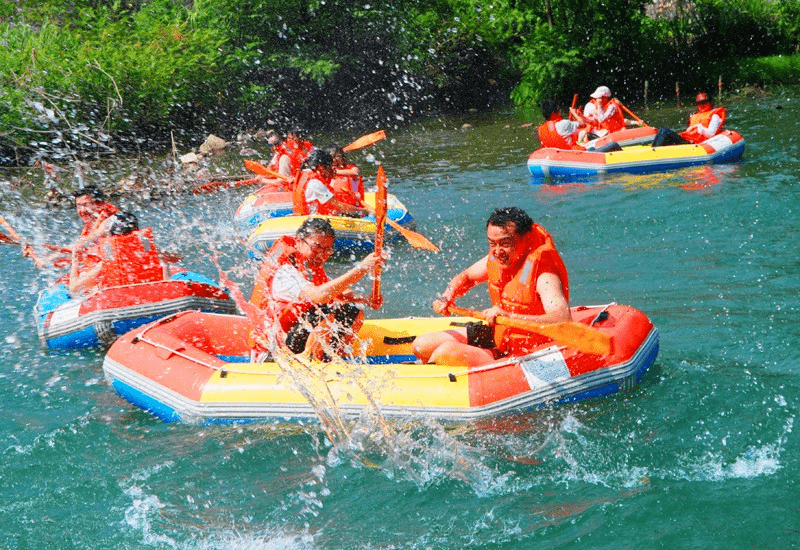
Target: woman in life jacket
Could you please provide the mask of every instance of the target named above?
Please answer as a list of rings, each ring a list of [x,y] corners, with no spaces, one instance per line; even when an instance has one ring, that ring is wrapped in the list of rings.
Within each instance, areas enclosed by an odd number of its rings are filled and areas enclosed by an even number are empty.
[[[307,218],[294,236],[283,237],[275,242],[265,257],[250,299],[253,304],[266,311],[281,335],[278,340],[283,342],[292,353],[301,353],[308,350],[313,358],[322,358],[327,348],[342,356],[363,322],[363,304],[377,309],[381,304],[373,304],[371,297],[363,297],[353,292],[350,287],[384,262],[384,257],[373,252],[346,272],[333,279],[329,278],[324,268],[333,251],[335,232],[327,219]]]
[[[334,144],[326,147],[325,149],[332,157],[335,174],[331,182],[331,186],[337,199],[345,203],[361,207],[364,202],[364,188],[363,179],[358,168],[355,164],[349,163],[343,150],[340,146]]]
[[[311,215],[315,214],[324,215],[363,217],[369,214],[368,210],[359,206],[349,204],[337,198],[331,183],[335,174],[332,155],[324,149],[314,149],[306,162],[308,168],[301,171],[293,197],[294,215]]]
[[[598,137],[603,137],[611,133],[624,129],[626,125],[624,116],[616,101],[612,99],[612,95],[610,89],[606,86],[599,86],[591,95],[591,101],[586,104],[583,113],[583,117],[592,127],[590,133]]]
[[[108,228],[108,235],[101,237],[88,253],[93,261],[89,264],[81,264],[74,255],[69,278],[69,289],[72,294],[99,289],[137,283],[164,280],[164,268],[159,257],[150,228],[139,230],[136,216],[128,212],[119,212],[107,220]]]

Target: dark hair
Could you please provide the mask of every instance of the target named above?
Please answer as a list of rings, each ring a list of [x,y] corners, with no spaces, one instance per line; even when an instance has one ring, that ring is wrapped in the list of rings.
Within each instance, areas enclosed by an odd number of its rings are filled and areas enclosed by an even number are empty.
[[[323,149],[328,152],[332,157],[332,158],[337,155],[346,163],[346,156],[344,150],[339,145],[335,144],[330,144]]]
[[[132,233],[134,231],[138,230],[138,220],[136,216],[130,212],[120,211],[114,215],[114,220],[108,232],[112,235],[124,235]]]
[[[523,235],[531,231],[533,225],[533,221],[527,213],[521,209],[516,207],[505,207],[507,208],[496,209],[489,217],[487,223],[487,228],[491,225],[499,227],[504,227],[509,223],[513,223],[515,227],[515,232],[519,235]]]
[[[313,234],[320,234],[331,237],[335,239],[335,232],[328,219],[317,217],[308,217],[303,223],[297,231],[296,236],[301,239],[305,238]]]
[[[73,194],[73,198],[76,199],[82,196],[89,195],[93,200],[98,201],[104,201],[106,197],[103,191],[98,187],[94,185],[86,185],[76,190]]]
[[[274,146],[279,144],[284,140],[281,136],[277,131],[273,130],[269,130],[266,135],[266,140],[270,146]]]
[[[331,154],[327,151],[323,149],[314,149],[309,156],[306,161],[309,168],[314,169],[321,165],[332,167],[333,159]]]
[[[558,102],[554,99],[547,99],[542,102],[541,108],[541,112],[545,120],[549,119],[552,113],[557,113],[560,111]]]

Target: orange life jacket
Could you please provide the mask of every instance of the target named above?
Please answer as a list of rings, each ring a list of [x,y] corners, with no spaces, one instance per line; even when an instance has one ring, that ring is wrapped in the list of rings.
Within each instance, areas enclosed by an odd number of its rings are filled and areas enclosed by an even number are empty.
[[[309,141],[305,140],[296,141],[295,139],[287,139],[280,144],[289,155],[295,159],[299,159],[298,168],[302,163],[303,161],[307,159],[310,153],[313,148],[313,144]]]
[[[289,166],[293,175],[299,171],[307,155],[304,155],[300,149],[287,147],[286,142],[282,142],[275,147],[275,153],[267,167],[270,170],[274,172],[278,172],[280,167],[280,158],[285,155],[289,158]]]
[[[307,203],[305,195],[309,182],[313,179],[319,180],[335,194],[329,182],[318,173],[312,170],[306,169],[299,174],[298,180],[293,192],[293,211],[295,215],[308,215],[312,213],[310,205]],[[325,215],[335,215],[339,213],[330,206],[330,200],[326,203],[316,204],[316,214]]]
[[[621,130],[625,128],[625,121],[624,116],[617,104],[614,114],[610,117],[600,123],[600,128],[606,129],[609,133]]]
[[[284,236],[275,242],[266,255],[256,281],[250,300],[255,305],[268,313],[271,318],[278,321],[285,332],[289,331],[303,313],[313,308],[314,304],[310,302],[296,303],[287,302],[274,299],[271,294],[271,287],[277,270],[282,266],[288,265],[292,266],[302,273],[304,277],[316,286],[326,283],[329,279],[322,266],[313,266],[304,261],[296,249],[296,237]]]
[[[151,228],[140,229],[125,235],[116,235],[104,237],[99,241],[96,249],[104,263],[97,279],[97,286],[105,288],[137,283],[163,280],[163,270],[155,244]]]
[[[545,313],[544,306],[536,290],[536,282],[542,273],[552,273],[557,275],[561,281],[564,296],[569,300],[569,290],[567,270],[549,234],[538,224],[534,224],[531,233],[531,243],[526,258],[517,269],[505,269],[490,255],[488,259],[488,284],[490,297],[493,304],[508,312],[526,315],[541,315]],[[498,326],[495,331],[496,345],[502,351],[516,355],[523,354],[530,348],[547,340],[542,336],[511,328]]]
[[[714,115],[719,116],[722,121],[715,135],[721,132],[725,122],[726,116],[726,109],[723,107],[717,107],[708,111],[696,112],[689,117],[688,126],[690,127],[699,124],[705,127],[709,126],[710,122]],[[680,133],[681,136],[693,143],[699,143],[709,138],[711,136],[705,136],[693,128]]]
[[[574,143],[574,135],[568,139],[558,133],[555,126],[558,121],[562,119],[560,116],[559,118],[549,120],[538,126],[538,136],[542,146],[570,150],[568,149],[584,150],[583,147]]]
[[[332,179],[331,184],[335,197],[340,201],[348,204],[360,207],[364,198],[364,188],[363,179],[360,175],[352,176],[337,175]],[[351,168],[355,165],[349,165],[344,168]]]

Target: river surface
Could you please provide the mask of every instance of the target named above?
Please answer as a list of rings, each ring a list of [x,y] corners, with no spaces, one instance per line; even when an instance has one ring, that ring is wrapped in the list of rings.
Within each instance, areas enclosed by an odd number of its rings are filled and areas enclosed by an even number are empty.
[[[384,275],[385,306],[372,317],[431,316],[430,302],[452,276],[486,252],[485,219],[495,207],[518,205],[551,232],[570,272],[572,305],[618,302],[643,310],[661,331],[660,355],[637,388],[623,394],[476,423],[394,422],[392,441],[365,420],[351,429],[362,437],[348,449],[330,445],[318,424],[279,421],[236,425],[165,424],[122,400],[102,377],[103,350],[45,351],[39,346],[32,311],[38,293],[56,278],[55,271],[40,272],[11,245],[0,245],[0,529],[0,548],[300,548],[743,548],[800,548],[800,438],[793,429],[800,402],[798,295],[800,288],[800,188],[800,88],[790,88],[729,103],[728,126],[744,134],[747,144],[743,162],[643,176],[618,176],[574,184],[532,184],[524,161],[538,142],[518,111],[435,119],[406,128],[387,128],[388,139],[351,157],[374,184],[374,155],[385,166],[390,190],[408,206],[420,231],[441,247],[439,255],[396,244]],[[132,195],[114,198],[155,230],[157,243],[185,254],[184,266],[217,279],[211,254],[247,292],[257,269],[234,232],[230,219],[248,190],[236,188],[211,195],[182,195],[151,201]],[[13,175],[4,175],[0,212],[31,242],[69,243],[80,231],[74,208],[28,207]],[[141,166],[141,159],[90,166],[86,180],[114,181]],[[679,128],[689,110],[667,106],[637,113],[652,124]],[[214,161],[214,169],[242,173],[238,146]],[[463,300],[468,307],[487,304],[484,289]],[[332,263],[332,274],[347,268],[347,257]]]

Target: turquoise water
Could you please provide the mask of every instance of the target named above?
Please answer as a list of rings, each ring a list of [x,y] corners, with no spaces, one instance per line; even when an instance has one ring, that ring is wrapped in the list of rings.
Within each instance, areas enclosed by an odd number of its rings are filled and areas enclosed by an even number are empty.
[[[800,287],[797,173],[800,89],[729,104],[728,126],[741,131],[748,143],[743,163],[638,177],[622,176],[577,184],[530,184],[524,161],[537,142],[513,113],[435,120],[406,129],[386,129],[390,137],[376,148],[353,156],[374,182],[368,151],[385,164],[391,191],[409,207],[420,231],[442,247],[438,256],[397,244],[384,276],[385,307],[374,316],[432,315],[429,304],[453,274],[485,253],[485,218],[497,206],[520,205],[552,233],[569,269],[573,304],[626,303],[644,311],[661,330],[661,354],[638,388],[624,394],[477,423],[393,422],[383,429],[367,419],[352,422],[350,443],[332,447],[317,423],[268,422],[236,426],[164,424],[120,399],[102,378],[102,351],[44,351],[37,340],[32,308],[38,294],[56,275],[39,272],[10,245],[0,245],[0,358],[0,412],[0,547],[20,548],[800,548],[800,445],[792,427],[800,405],[798,295]],[[231,219],[245,189],[148,201],[129,196],[120,200],[155,228],[157,242],[185,253],[187,268],[216,278],[211,253],[246,290],[256,271],[233,232]],[[20,191],[5,183],[0,213],[31,241],[68,242],[78,231],[78,218],[71,209],[24,209]],[[687,111],[667,108],[638,114],[654,124],[678,127]],[[121,167],[93,165],[87,177],[117,179]],[[479,307],[487,298],[477,291],[464,304]],[[237,150],[217,162],[241,166]],[[347,267],[345,258],[330,267],[332,272]]]

